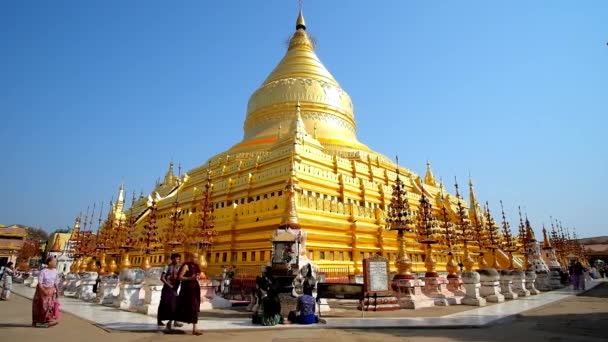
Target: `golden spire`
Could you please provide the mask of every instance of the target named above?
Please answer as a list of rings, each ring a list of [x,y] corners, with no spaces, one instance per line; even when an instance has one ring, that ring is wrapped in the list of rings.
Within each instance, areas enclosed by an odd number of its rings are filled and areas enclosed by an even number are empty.
[[[304,17],[302,12],[302,8],[300,7],[299,13],[296,22],[296,30],[301,30],[299,29],[306,30],[306,25]]]
[[[169,165],[169,167],[165,176],[163,184],[171,184],[176,178],[174,174],[173,166],[174,166],[173,162],[171,161]]]
[[[290,175],[287,181],[285,189],[286,199],[286,204],[282,219],[278,229],[300,229],[299,219],[297,213],[296,201],[295,199],[296,193],[299,188],[295,168],[295,160],[292,152],[291,161],[291,166]]]
[[[551,242],[549,238],[548,239],[547,231],[543,223],[543,230],[542,228],[544,242],[543,243],[543,247],[544,249],[548,249],[552,248]]]
[[[80,226],[82,213],[80,213],[78,217],[75,218],[75,221],[74,226],[71,233],[70,239],[75,239],[78,235],[80,231]]]
[[[432,171],[430,162],[428,161],[427,160],[426,167],[426,175],[425,173],[424,183],[428,185],[435,186],[437,185]]]
[[[525,214],[525,219],[526,237],[527,241],[531,242],[535,242],[536,240],[534,232],[528,219],[527,214]]]
[[[114,214],[115,218],[117,217],[120,218],[120,216],[117,216],[117,212],[119,215],[122,211],[124,206],[125,197],[124,199],[124,183],[120,183],[118,198],[114,206],[110,205],[111,210],[109,214]]]
[[[478,213],[479,205],[476,199],[474,191],[473,183],[471,178],[469,178],[469,189],[470,199],[469,218],[473,226],[476,226],[481,224],[479,215]]]

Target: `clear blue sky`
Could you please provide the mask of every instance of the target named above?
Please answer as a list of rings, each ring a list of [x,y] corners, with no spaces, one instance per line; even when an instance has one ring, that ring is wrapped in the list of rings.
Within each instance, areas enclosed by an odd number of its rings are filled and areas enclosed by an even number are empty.
[[[389,157],[398,153],[404,166],[422,173],[429,158],[436,174],[452,187],[454,175],[464,184],[470,171],[480,199],[489,201],[498,219],[499,199],[504,200],[509,218],[515,219],[517,205],[523,205],[538,232],[551,214],[584,236],[607,235],[606,179],[608,175],[607,113],[608,69],[608,1],[534,1],[335,1],[305,0],[304,10],[309,30],[318,42],[317,54],[354,100],[360,140]],[[247,99],[282,57],[297,14],[297,1],[115,1],[0,1],[0,106],[2,143],[0,147],[0,222],[34,225],[50,229],[71,225],[75,216],[93,202],[105,201],[105,208],[123,180],[128,190],[151,192],[155,179],[163,175],[171,158],[188,170],[241,139]]]

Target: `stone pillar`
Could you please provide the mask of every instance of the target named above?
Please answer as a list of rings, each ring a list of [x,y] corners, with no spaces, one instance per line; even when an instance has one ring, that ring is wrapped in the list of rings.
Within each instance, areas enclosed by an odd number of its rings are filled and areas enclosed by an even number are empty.
[[[532,295],[529,293],[531,292],[526,289],[526,279],[524,271],[518,270],[511,271],[512,287],[513,292],[517,294],[519,298],[520,297],[526,297]]]
[[[500,283],[501,293],[507,300],[517,299],[518,297],[517,293],[514,293],[512,289],[512,272],[508,270],[502,270],[500,273]]]
[[[483,269],[479,270],[481,287],[480,290],[480,295],[485,298],[489,302],[493,302],[497,303],[504,302],[505,298],[500,292],[500,285],[499,280],[500,276],[497,270],[490,268],[488,269]]]
[[[119,291],[118,282],[118,278],[112,274],[108,276],[102,276],[101,281],[98,287],[96,296],[95,303],[103,305],[112,305],[114,302],[114,298],[118,297]]]
[[[427,307],[431,307],[435,305],[434,299],[426,297],[423,293],[422,288],[424,284],[420,279],[400,279],[398,280],[393,280],[393,289],[395,292],[400,307],[404,309],[417,309]]]
[[[479,273],[475,272],[462,272],[462,280],[465,291],[465,297],[460,302],[465,305],[478,306],[486,306],[486,300],[480,294],[480,290],[481,286],[480,281],[480,277]]]
[[[536,295],[540,293],[540,292],[535,286],[535,281],[537,277],[536,272],[534,271],[526,271],[525,273],[526,285],[526,289],[529,291],[531,295]]]

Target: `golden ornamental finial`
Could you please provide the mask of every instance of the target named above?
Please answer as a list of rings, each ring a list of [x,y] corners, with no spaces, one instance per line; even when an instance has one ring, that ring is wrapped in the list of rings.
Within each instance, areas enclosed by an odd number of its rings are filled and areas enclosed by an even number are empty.
[[[302,11],[302,1],[300,0],[299,3],[299,12],[296,23],[296,30],[303,29],[301,30],[306,30],[306,25]]]

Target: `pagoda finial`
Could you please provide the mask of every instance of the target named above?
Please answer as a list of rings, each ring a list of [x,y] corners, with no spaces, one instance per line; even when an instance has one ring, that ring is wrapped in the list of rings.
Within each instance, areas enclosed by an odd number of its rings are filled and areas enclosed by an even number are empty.
[[[469,218],[473,226],[477,226],[481,224],[480,221],[480,213],[477,212],[480,208],[479,204],[476,199],[476,197],[474,191],[473,183],[471,178],[469,175],[469,193],[470,199]]]
[[[542,224],[543,228],[542,229],[544,242],[543,243],[543,248],[547,249],[552,248],[551,242],[548,237],[546,228],[545,227],[544,223]]]
[[[437,185],[432,171],[430,162],[427,159],[426,166],[426,172],[424,180],[424,183],[428,185],[435,186]]]
[[[118,197],[115,207],[114,208],[111,204],[110,209],[112,211],[114,211],[121,212],[124,206],[124,200],[125,202],[124,193],[125,189],[124,187],[124,183],[121,182],[121,185],[120,185]]]
[[[172,160],[169,165],[169,167],[166,174],[164,178],[163,184],[169,184],[173,182],[175,180],[174,169],[173,170],[174,164]]]
[[[526,213],[525,216],[525,223],[526,233],[526,237],[528,241],[536,241],[535,235],[532,227]]]
[[[299,0],[299,13],[296,22],[296,30],[303,29],[301,30],[306,30],[306,25],[302,9],[303,5],[303,1],[301,0]]]

